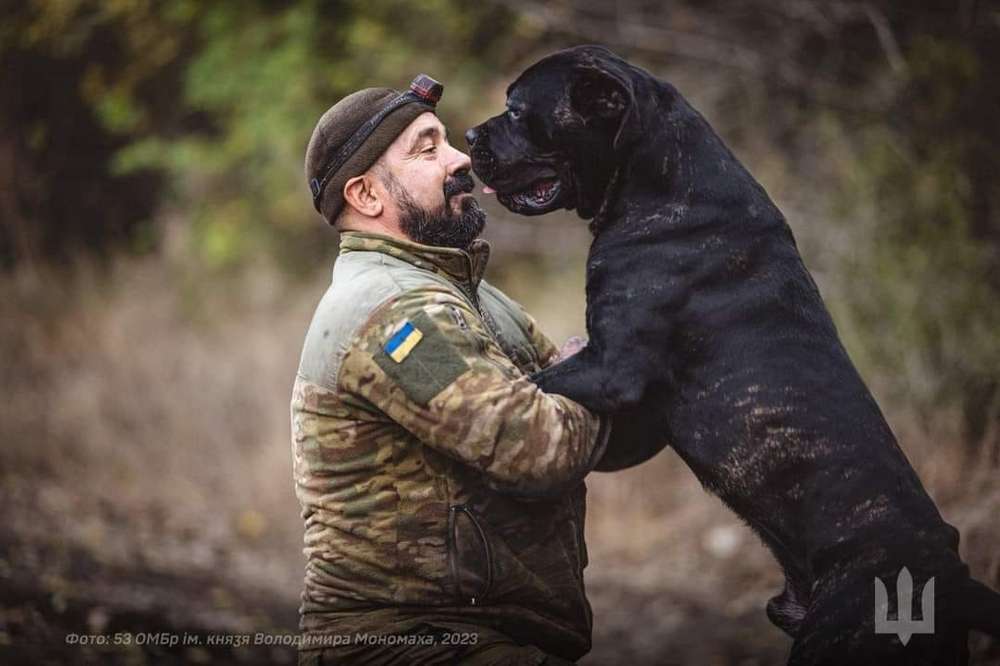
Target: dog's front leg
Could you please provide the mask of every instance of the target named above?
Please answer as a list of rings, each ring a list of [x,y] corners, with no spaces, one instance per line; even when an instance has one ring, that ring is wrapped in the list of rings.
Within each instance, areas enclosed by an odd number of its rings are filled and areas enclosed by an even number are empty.
[[[563,395],[585,406],[595,412],[611,414],[636,406],[641,399],[645,390],[644,375],[617,359],[611,362],[611,355],[601,352],[591,343],[577,354],[532,376],[532,380],[545,392]]]

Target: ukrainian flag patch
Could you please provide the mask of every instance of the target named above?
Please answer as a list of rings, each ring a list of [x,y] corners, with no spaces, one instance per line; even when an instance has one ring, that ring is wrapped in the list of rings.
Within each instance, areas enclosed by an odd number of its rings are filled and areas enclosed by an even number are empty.
[[[384,350],[389,357],[397,363],[401,363],[410,353],[423,338],[422,332],[418,329],[407,319],[397,328],[395,332],[384,346]]]
[[[469,336],[444,317],[439,318],[448,326],[443,330],[426,310],[410,311],[404,320],[402,313],[398,314],[387,340],[383,338],[374,349],[373,358],[377,365],[396,386],[412,401],[425,406],[430,404],[431,399],[455,382],[457,378],[470,369],[457,344],[468,344]]]

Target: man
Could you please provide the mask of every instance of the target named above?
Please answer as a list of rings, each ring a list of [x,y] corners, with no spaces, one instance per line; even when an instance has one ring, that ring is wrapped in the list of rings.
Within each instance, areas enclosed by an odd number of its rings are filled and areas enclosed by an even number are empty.
[[[590,648],[591,616],[581,577],[587,558],[583,539],[585,475],[601,457],[608,436],[604,421],[565,397],[542,394],[526,375],[559,360],[559,352],[518,305],[482,279],[489,253],[488,243],[478,239],[486,218],[473,196],[469,157],[452,147],[434,111],[441,85],[421,75],[404,94],[387,88],[364,89],[346,97],[321,116],[306,151],[305,169],[316,207],[341,233],[341,245],[330,288],[322,298],[307,334],[291,402],[296,491],[303,508],[307,565],[301,611],[302,645],[299,663],[402,664],[564,664],[585,654]]]

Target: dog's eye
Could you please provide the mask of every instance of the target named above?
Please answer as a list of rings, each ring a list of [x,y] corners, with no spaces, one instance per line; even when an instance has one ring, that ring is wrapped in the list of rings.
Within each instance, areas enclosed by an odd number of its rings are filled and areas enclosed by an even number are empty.
[[[516,121],[520,120],[522,116],[522,111],[519,109],[510,108],[506,111],[508,115],[511,120]]]

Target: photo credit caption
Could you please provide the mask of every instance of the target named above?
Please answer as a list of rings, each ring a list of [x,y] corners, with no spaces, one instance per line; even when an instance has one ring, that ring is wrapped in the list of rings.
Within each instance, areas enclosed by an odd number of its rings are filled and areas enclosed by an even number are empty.
[[[235,634],[225,633],[160,632],[116,632],[99,634],[70,633],[64,638],[67,645],[106,647],[154,646],[167,648],[192,646],[207,647],[294,647],[298,649],[310,649],[348,645],[399,646],[407,645],[422,646],[439,644],[448,645],[475,645],[480,637],[474,632],[447,632],[436,634],[380,634],[368,633],[305,635],[301,634],[260,632]]]

